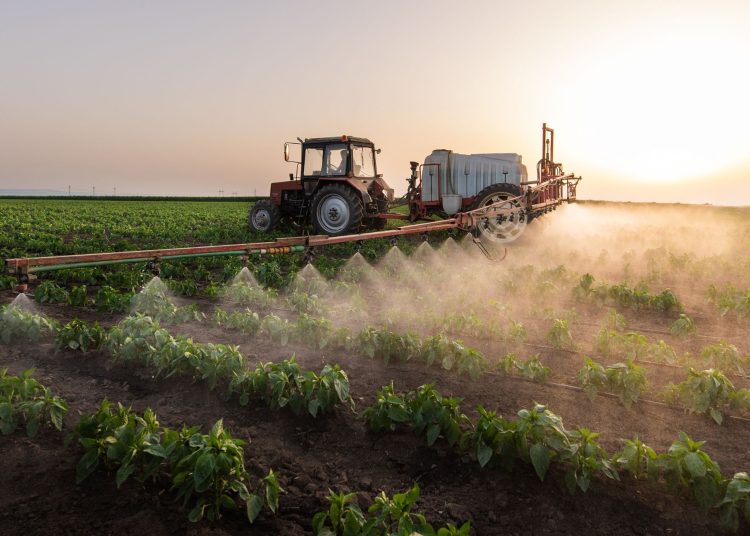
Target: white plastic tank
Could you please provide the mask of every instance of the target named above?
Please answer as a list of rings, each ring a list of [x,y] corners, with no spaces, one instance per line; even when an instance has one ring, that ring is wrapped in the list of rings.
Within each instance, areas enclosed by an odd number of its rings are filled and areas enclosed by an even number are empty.
[[[514,153],[491,153],[466,155],[455,153],[449,150],[441,149],[434,151],[426,157],[422,171],[422,196],[424,201],[440,201],[439,192],[443,195],[454,195],[463,198],[476,196],[482,189],[497,183],[508,183],[518,185],[527,180],[527,171],[525,166],[522,162],[521,155]],[[448,200],[451,206],[456,201]],[[440,180],[440,188],[438,191],[438,180]]]

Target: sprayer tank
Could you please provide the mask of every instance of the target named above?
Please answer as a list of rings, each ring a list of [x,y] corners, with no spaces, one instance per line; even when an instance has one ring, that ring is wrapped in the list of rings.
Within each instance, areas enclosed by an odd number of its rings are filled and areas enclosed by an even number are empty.
[[[527,173],[525,165],[521,162],[521,155],[514,153],[491,153],[466,155],[455,153],[449,150],[440,149],[434,151],[425,158],[425,164],[422,168],[422,197],[424,201],[436,201],[440,199],[440,195],[459,195],[464,198],[476,196],[482,189],[497,183],[508,183],[518,185],[527,180]],[[441,183],[438,190],[438,179]]]

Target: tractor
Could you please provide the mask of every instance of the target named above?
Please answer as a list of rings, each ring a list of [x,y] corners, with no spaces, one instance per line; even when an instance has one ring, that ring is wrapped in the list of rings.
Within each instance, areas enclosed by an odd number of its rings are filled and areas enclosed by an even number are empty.
[[[381,151],[368,139],[343,135],[339,137],[298,139],[299,143],[287,142],[284,146],[284,160],[298,164],[296,176],[290,173],[288,181],[272,183],[270,198],[260,200],[252,206],[248,218],[250,227],[253,231],[266,233],[274,229],[282,218],[300,226],[310,222],[317,233],[322,235],[337,236],[358,233],[361,227],[381,230],[385,225],[389,204],[393,199],[393,190],[377,172],[376,155]],[[290,154],[292,145],[301,145],[301,160],[292,160]]]
[[[317,234],[335,237],[359,234],[362,228],[381,231],[389,219],[435,222],[434,217],[448,220],[462,214],[483,215],[471,229],[472,233],[497,243],[507,243],[517,239],[531,220],[557,208],[562,203],[576,200],[576,185],[581,178],[563,172],[561,164],[554,162],[554,130],[542,124],[542,156],[536,167],[537,180],[530,180],[520,154],[512,153],[459,154],[447,149],[436,149],[424,159],[424,163],[411,162],[411,171],[406,194],[394,202],[392,190],[377,171],[376,156],[380,152],[369,139],[346,136],[323,138],[312,138],[284,143],[284,159],[297,164],[297,173],[289,175],[289,181],[271,183],[271,197],[256,202],[249,211],[249,223],[251,230],[264,233],[273,230],[283,218],[300,226],[311,223]],[[291,160],[290,153],[292,145],[300,145],[300,160]],[[408,205],[407,213],[388,212],[390,207]]]

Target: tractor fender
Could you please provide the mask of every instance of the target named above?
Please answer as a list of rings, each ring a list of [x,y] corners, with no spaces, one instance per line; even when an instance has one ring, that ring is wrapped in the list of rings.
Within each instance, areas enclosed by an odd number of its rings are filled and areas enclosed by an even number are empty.
[[[351,178],[344,178],[346,179],[330,180],[321,179],[319,182],[318,188],[326,184],[337,183],[345,183],[352,187],[361,198],[365,206],[373,201],[371,196],[368,191],[368,186],[373,181]]]

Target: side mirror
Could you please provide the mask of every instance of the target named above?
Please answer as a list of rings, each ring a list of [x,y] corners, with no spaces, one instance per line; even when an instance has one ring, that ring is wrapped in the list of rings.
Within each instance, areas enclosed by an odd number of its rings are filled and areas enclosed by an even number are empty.
[[[381,149],[379,148],[375,150],[376,155],[377,154],[380,154],[381,153]]]
[[[290,151],[289,144],[287,141],[284,145],[284,160],[287,162],[289,162],[290,156]]]

